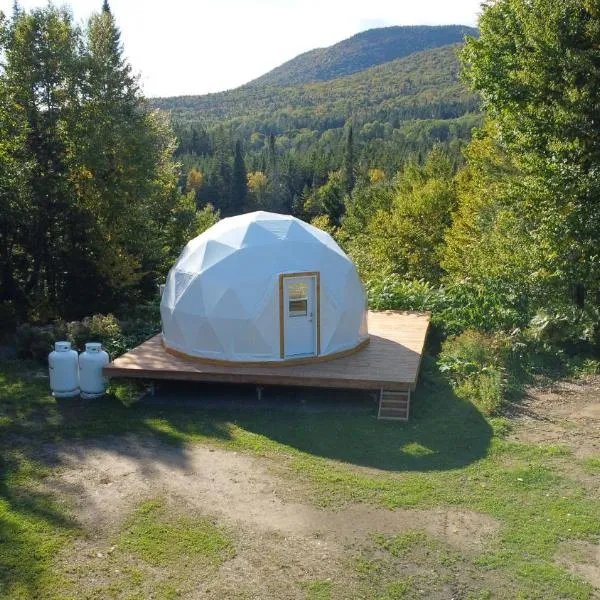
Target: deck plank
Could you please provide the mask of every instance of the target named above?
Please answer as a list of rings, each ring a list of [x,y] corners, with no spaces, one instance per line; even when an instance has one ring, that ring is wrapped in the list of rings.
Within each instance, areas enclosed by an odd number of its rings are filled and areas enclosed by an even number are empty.
[[[164,379],[274,385],[284,385],[318,387],[401,390],[414,389],[417,381],[424,344],[429,322],[429,314],[423,313],[388,311],[382,312],[370,311],[368,317],[368,325],[371,342],[366,348],[352,355],[325,362],[310,364],[271,367],[267,366],[229,366],[205,364],[199,360],[174,355],[165,351],[159,334],[109,364],[103,371],[109,377],[128,377],[150,379]]]

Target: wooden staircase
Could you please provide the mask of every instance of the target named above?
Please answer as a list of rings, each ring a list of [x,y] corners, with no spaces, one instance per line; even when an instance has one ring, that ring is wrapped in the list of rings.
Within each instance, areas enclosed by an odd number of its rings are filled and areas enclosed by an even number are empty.
[[[402,391],[397,391],[385,390],[381,388],[379,398],[379,404],[378,419],[385,420],[391,420],[408,421],[410,405],[410,390]]]

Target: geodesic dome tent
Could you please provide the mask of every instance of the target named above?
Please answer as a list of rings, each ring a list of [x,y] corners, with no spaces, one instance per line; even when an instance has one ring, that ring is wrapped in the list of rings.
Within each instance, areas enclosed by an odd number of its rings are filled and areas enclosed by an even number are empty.
[[[161,307],[163,342],[167,349],[188,355],[212,360],[239,362],[286,361],[314,357],[332,358],[343,352],[362,347],[368,342],[366,302],[365,293],[354,265],[329,234],[294,217],[264,212],[256,212],[224,219],[188,243],[170,271],[162,294]]]

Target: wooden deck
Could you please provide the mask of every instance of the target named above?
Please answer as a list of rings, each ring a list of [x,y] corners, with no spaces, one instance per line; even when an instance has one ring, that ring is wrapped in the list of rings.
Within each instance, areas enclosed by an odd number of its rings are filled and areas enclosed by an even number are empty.
[[[262,385],[279,385],[379,390],[383,388],[390,390],[413,390],[417,381],[422,353],[429,322],[429,315],[422,313],[390,312],[369,312],[368,321],[370,344],[357,353],[330,361],[311,364],[278,366],[230,366],[205,364],[200,360],[173,355],[165,351],[159,334],[109,364],[103,371],[109,377],[119,377],[239,383]]]

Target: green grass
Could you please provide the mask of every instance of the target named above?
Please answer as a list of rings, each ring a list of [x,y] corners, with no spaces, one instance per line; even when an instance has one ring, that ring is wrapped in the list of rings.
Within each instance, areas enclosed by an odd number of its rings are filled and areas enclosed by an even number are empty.
[[[196,563],[200,562],[213,566],[218,566],[235,554],[232,542],[214,523],[207,519],[194,519],[189,517],[169,515],[169,511],[160,500],[146,501],[125,525],[117,546],[149,564],[155,566],[168,566],[181,561],[192,560]]]
[[[456,584],[459,569],[465,574],[460,592],[466,598],[593,598],[592,587],[563,568],[553,558],[559,545],[572,540],[600,541],[600,502],[564,466],[574,459],[566,447],[516,443],[505,439],[511,423],[502,417],[486,418],[468,402],[459,399],[430,363],[415,398],[411,421],[405,424],[378,422],[373,413],[312,411],[310,400],[303,410],[206,409],[188,404],[161,406],[141,404],[125,405],[114,395],[97,402],[55,400],[47,393],[47,384],[30,364],[15,363],[0,368],[0,598],[54,598],[54,590],[76,585],[80,572],[63,573],[55,558],[83,534],[69,518],[67,508],[45,493],[40,485],[53,468],[40,455],[45,443],[85,437],[90,445],[108,435],[135,433],[152,436],[183,452],[188,444],[200,442],[267,457],[283,472],[305,484],[314,503],[332,508],[359,501],[392,508],[450,507],[481,512],[499,521],[499,535],[476,556],[461,554],[420,532],[372,542],[372,548],[360,552],[354,567],[370,599],[410,598],[427,589],[443,590]],[[193,564],[216,567],[233,553],[234,541],[211,521],[172,515],[160,501],[143,505],[126,524],[114,543],[117,549],[109,560],[131,560],[128,569],[121,569],[116,584],[144,596],[147,577],[156,577],[163,598],[176,597],[178,587],[163,573],[160,577],[147,569],[172,570],[183,555]],[[413,558],[416,548],[423,548],[423,562],[442,574],[434,579],[415,566],[414,572],[400,574],[407,556]],[[335,598],[336,582],[316,581],[305,584],[308,599]],[[591,476],[599,475],[598,458],[581,462]],[[102,588],[101,597],[110,597],[109,587]]]
[[[580,461],[582,466],[587,473],[596,474],[600,474],[600,457],[589,457]]]
[[[332,582],[327,580],[317,580],[305,584],[304,586],[307,591],[307,600],[331,600],[332,596]]]

